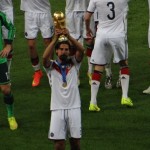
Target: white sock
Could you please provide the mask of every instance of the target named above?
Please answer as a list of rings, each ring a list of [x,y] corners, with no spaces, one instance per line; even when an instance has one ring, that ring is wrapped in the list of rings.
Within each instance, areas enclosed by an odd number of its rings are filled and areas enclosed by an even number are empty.
[[[128,98],[128,94],[129,84],[129,75],[123,74],[121,74],[121,79],[122,93],[122,97],[127,98]]]
[[[36,71],[40,70],[40,63],[38,63],[38,64],[34,66],[32,64],[32,66],[35,72]]]
[[[93,104],[97,105],[97,98],[96,100],[98,91],[99,90],[100,82],[95,80],[92,80],[91,83],[91,99],[90,103]]]

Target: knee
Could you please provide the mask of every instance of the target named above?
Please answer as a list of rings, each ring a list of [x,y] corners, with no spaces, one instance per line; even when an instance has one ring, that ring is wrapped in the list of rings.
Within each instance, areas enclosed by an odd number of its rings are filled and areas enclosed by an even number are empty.
[[[55,150],[65,150],[65,141],[63,140],[58,140],[54,141],[55,145],[54,143],[55,146]]]
[[[122,61],[119,62],[120,66],[120,73],[123,74],[129,75],[130,74],[128,65],[126,60]]]
[[[12,105],[14,103],[14,99],[12,94],[10,93],[6,95],[4,95],[4,103],[10,105]]]
[[[128,60],[121,60],[119,63],[120,67],[127,67],[128,66],[127,61]]]
[[[4,95],[8,95],[11,91],[10,85],[8,83],[7,85],[3,85],[1,86],[1,90],[3,94]]]

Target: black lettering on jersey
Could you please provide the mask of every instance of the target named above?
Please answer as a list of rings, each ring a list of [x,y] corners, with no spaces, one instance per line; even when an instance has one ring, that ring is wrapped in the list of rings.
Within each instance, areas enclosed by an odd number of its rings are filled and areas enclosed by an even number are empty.
[[[113,20],[115,17],[115,4],[112,2],[108,2],[107,5],[110,9],[111,12],[112,13],[107,15],[108,19]]]

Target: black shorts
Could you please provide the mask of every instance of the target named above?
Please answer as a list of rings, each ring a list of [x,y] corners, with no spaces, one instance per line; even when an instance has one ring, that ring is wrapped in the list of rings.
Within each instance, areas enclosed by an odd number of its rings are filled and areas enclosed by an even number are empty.
[[[0,64],[0,85],[4,85],[10,83],[10,80],[8,74],[8,67],[7,62]]]

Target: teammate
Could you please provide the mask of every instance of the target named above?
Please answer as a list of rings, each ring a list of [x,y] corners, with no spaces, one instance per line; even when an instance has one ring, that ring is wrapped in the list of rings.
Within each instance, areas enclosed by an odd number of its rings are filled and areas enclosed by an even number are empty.
[[[8,71],[7,58],[6,58],[9,54],[11,50],[12,44],[11,46],[14,36],[15,29],[13,24],[11,22],[6,16],[5,14],[0,11],[0,88],[4,96],[4,101],[6,105],[7,110],[8,118],[9,125],[11,130],[13,130],[17,129],[18,126],[14,116],[14,112],[13,107],[14,100],[13,95],[11,91],[10,80],[8,77]],[[7,28],[8,32],[8,36],[4,46],[3,45],[2,32],[1,34],[2,29],[2,26],[5,26]]]
[[[121,0],[123,1],[114,0],[110,2],[109,0],[91,0],[85,16],[87,35],[87,36],[91,37],[92,33],[91,29],[89,24],[91,16],[95,9],[97,9],[98,13],[100,14],[99,18],[99,22],[95,43],[90,62],[94,65],[94,71],[92,75],[91,90],[91,99],[89,109],[91,111],[100,111],[100,109],[97,104],[97,96],[100,84],[100,81],[103,73],[104,67],[107,63],[107,59],[111,53],[111,51],[113,51],[114,57],[114,61],[120,65],[121,78],[122,94],[121,103],[122,105],[133,106],[132,100],[128,97],[129,77],[129,68],[126,61],[128,57],[128,51],[126,43],[126,34],[124,20],[124,12],[128,5],[128,0]]]
[[[80,150],[81,127],[81,109],[80,98],[78,86],[78,72],[84,53],[84,49],[83,47],[78,41],[71,37],[67,29],[62,30],[58,29],[56,29],[54,37],[52,41],[46,49],[43,55],[43,64],[46,70],[48,78],[50,79],[51,93],[51,115],[50,128],[48,136],[48,138],[53,140],[54,144],[55,150],[65,150],[65,143],[67,131],[68,131],[71,148],[69,149],[76,150]],[[59,34],[63,34],[67,36],[68,40],[66,41],[60,41],[59,43]],[[71,46],[70,43],[75,46],[75,54],[74,56],[70,56],[70,50]],[[52,61],[52,57],[54,48],[55,47],[57,58],[56,60]]]
[[[106,89],[112,89],[112,75],[111,64],[111,60],[112,56],[110,54],[110,58],[108,58],[108,62],[105,66],[106,75],[105,86]],[[97,31],[97,27],[99,22],[99,15],[97,10],[95,10],[94,13],[94,17],[95,27]]]
[[[148,36],[148,43],[150,49],[150,0],[148,0],[149,8],[149,23]],[[143,91],[143,94],[150,94],[150,85],[148,88]]]
[[[21,11],[22,9],[25,13],[25,37],[27,40],[29,49],[29,53],[33,69],[34,69],[34,72],[32,84],[33,87],[39,86],[40,82],[41,77],[42,79],[43,74],[40,67],[40,62],[38,52],[36,46],[36,40],[38,32],[41,31],[42,36],[44,40],[45,47],[49,46],[48,45],[51,41],[51,36],[52,38],[54,28],[53,24],[53,20],[51,14],[51,9],[49,0],[21,0]]]
[[[94,45],[94,36],[95,36],[94,34],[92,39],[88,39],[86,35],[85,24],[84,19],[84,15],[87,9],[89,2],[89,0],[66,0],[66,17],[67,27],[71,35],[77,40],[83,44],[85,41],[86,48],[86,52],[88,63],[88,69],[87,74],[89,78],[89,84],[91,81],[91,75],[93,71],[93,66],[94,65],[90,64],[90,59],[91,55]],[[95,29],[94,16],[90,23],[91,28],[93,32],[94,33],[95,33]]]
[[[1,10],[4,14],[5,13],[12,23],[14,23],[14,18],[13,9],[13,5],[12,0],[0,0],[0,12]],[[7,57],[8,70],[8,74],[10,78],[10,70],[13,54],[13,47],[12,45],[11,50],[8,56]],[[2,31],[3,35],[3,37],[5,45],[6,45],[7,41],[8,33],[8,31],[3,25],[2,29],[3,33]]]

